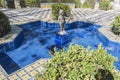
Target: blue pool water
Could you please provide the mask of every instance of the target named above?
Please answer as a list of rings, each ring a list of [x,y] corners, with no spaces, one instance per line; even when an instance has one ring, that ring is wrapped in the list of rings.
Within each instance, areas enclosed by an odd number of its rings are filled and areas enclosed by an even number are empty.
[[[20,47],[14,50],[10,51],[6,53],[0,54],[0,63],[3,67],[8,73],[9,74],[29,64],[39,59],[44,58],[49,58],[51,57],[49,53],[50,50],[51,52],[56,45],[54,39],[55,41],[55,32],[56,34],[59,30],[59,27],[57,26],[53,28],[40,26],[41,25],[37,25],[33,26],[19,26],[27,30],[24,32],[24,36],[25,40],[23,42]],[[69,28],[69,25],[66,29],[66,31],[70,36],[70,42],[63,46],[67,48],[70,43],[74,44],[78,44],[84,46],[84,47],[91,46],[92,49],[97,49],[98,46],[101,42],[104,48],[105,48],[111,53],[115,56],[120,56],[118,55],[119,51],[113,50],[114,49],[110,47],[105,44],[104,43],[102,39],[98,36],[98,33],[97,28],[100,28],[98,27],[90,26],[84,27],[74,26],[76,27]],[[117,63],[116,66],[118,66]],[[117,54],[114,54],[115,53]]]

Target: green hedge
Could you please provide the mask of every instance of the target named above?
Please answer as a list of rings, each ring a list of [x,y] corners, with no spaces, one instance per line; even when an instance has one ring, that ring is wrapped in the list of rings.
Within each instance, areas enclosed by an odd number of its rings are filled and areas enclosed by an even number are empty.
[[[47,63],[45,72],[43,71],[42,77],[41,75],[42,80],[114,80],[115,77],[116,79],[115,80],[119,79],[120,78],[115,76],[120,76],[120,75],[115,75],[114,70],[115,70],[114,63],[117,59],[110,54],[108,54],[106,50],[103,49],[101,45],[99,45],[97,50],[90,50],[90,48],[85,48],[81,46],[77,45],[70,45],[68,50],[63,49],[63,50],[60,51],[54,50],[55,51],[54,55],[53,55],[51,60]]]
[[[83,4],[83,8],[94,8],[95,4],[95,0],[85,0],[85,2]]]
[[[116,17],[113,23],[113,25],[112,30],[115,34],[120,35],[120,15]]]
[[[90,8],[94,8],[95,4],[95,0],[86,0],[86,1]]]
[[[0,11],[0,38],[4,36],[10,32],[11,30],[10,24],[8,19],[6,15]]]
[[[0,7],[7,7],[6,3],[5,5],[5,0],[0,0]]]
[[[72,0],[41,0],[41,3],[59,3],[57,2],[66,3],[74,3],[76,1]]]
[[[86,3],[88,2],[84,2],[82,6],[84,8],[90,8],[88,4]]]
[[[99,5],[99,8],[102,10],[108,10],[112,9],[112,5],[110,4],[110,0],[102,0]]]
[[[82,5],[80,1],[81,0],[75,0],[75,2],[76,8],[80,8]]]
[[[24,0],[25,4],[25,6],[30,7],[40,7],[40,0]]]
[[[65,14],[65,16],[69,16],[70,14],[70,7],[67,5],[65,5],[61,3],[56,3],[52,5],[52,9],[53,19],[58,19],[59,13],[60,8],[61,9],[64,10]]]

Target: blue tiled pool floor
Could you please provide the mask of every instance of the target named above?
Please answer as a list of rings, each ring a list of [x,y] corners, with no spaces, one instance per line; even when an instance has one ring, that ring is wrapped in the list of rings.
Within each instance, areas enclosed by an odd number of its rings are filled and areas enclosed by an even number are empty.
[[[10,73],[29,64],[41,58],[50,58],[51,56],[50,57],[49,51],[53,49],[49,49],[52,48],[55,46],[54,38],[55,40],[55,33],[58,32],[58,29],[37,29],[37,28],[33,30],[31,32],[29,31],[25,32],[25,40],[24,42],[19,48],[9,52],[7,52],[7,56],[9,57],[10,61],[14,62],[15,66],[18,66],[16,67],[18,68],[14,69],[13,65],[10,65],[8,64],[12,62],[10,62],[2,64],[3,67],[7,66],[8,68],[9,66],[9,70],[6,69],[7,72]],[[69,45],[68,44],[72,43],[74,44],[78,44],[84,46],[84,47],[91,46],[92,49],[97,49],[98,45],[101,43],[104,45],[102,46],[109,49],[109,47],[103,44],[102,40],[98,37],[96,31],[92,31],[88,28],[76,28],[78,29],[73,29],[67,30],[65,31],[69,33],[71,38],[71,42],[65,45],[65,47]],[[114,53],[114,50],[113,52],[111,48],[109,51],[109,52]],[[8,57],[7,59],[6,57],[4,61],[8,61]],[[2,62],[3,60],[0,59],[0,62]],[[116,56],[118,56],[117,54]]]
[[[48,49],[47,51],[46,46],[41,45],[38,38],[34,38],[33,40],[29,41],[28,41],[23,45],[19,48],[10,52],[8,52],[9,56],[17,63],[20,68],[23,68],[21,67],[28,65],[26,64],[30,64],[30,63],[35,61],[41,58],[49,58],[50,56],[48,53]]]

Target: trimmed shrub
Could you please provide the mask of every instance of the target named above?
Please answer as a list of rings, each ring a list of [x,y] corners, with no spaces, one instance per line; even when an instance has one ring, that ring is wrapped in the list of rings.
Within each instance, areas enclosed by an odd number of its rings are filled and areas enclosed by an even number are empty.
[[[112,9],[112,5],[110,4],[110,0],[102,0],[99,4],[99,8],[102,10],[108,10]]]
[[[79,45],[70,45],[68,50],[62,49],[61,51],[57,51],[55,48],[55,52],[54,55],[53,55],[51,60],[47,63],[45,72],[42,74],[41,78],[44,80],[114,80],[114,76],[111,74],[114,74],[115,66],[114,68],[114,63],[116,60],[117,59],[110,54],[107,54],[107,51],[103,49],[101,45],[99,45],[97,50],[90,50],[90,48],[85,48]]]
[[[7,7],[6,3],[5,5],[5,0],[0,0],[0,7]]]
[[[80,0],[75,0],[75,2],[76,8],[80,8],[81,7],[81,3]]]
[[[85,2],[83,4],[83,8],[94,8],[95,4],[95,0],[85,0]]]
[[[116,17],[113,23],[113,25],[112,30],[115,34],[120,35],[120,15]]]
[[[83,8],[90,8],[88,4],[86,3],[88,2],[84,2],[83,4]]]
[[[57,2],[64,3],[74,3],[76,1],[72,0],[41,0],[42,3],[53,3]]]
[[[94,8],[95,4],[95,0],[86,0],[86,1],[90,8]]]
[[[28,7],[40,7],[40,0],[25,0],[25,5]]]
[[[65,14],[65,16],[69,16],[70,14],[70,7],[67,5],[65,5],[60,3],[56,3],[52,5],[52,9],[53,19],[58,19],[59,13],[60,8],[61,9],[64,10]]]
[[[0,11],[0,38],[4,36],[10,32],[11,30],[11,29],[10,25],[9,20],[5,14]]]

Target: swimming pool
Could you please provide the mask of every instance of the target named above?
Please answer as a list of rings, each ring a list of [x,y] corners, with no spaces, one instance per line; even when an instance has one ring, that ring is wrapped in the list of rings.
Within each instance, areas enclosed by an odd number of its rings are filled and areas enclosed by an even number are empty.
[[[38,22],[26,23],[28,24],[18,25],[21,27],[25,30],[23,34],[24,34],[24,40],[20,47],[14,50],[10,51],[6,53],[2,53],[2,55],[0,55],[0,63],[2,66],[6,71],[9,74],[21,68],[22,68],[27,65],[30,64],[35,61],[42,58],[51,58],[49,51],[53,51],[53,49],[56,45],[54,40],[56,35],[55,35],[59,30],[59,24],[57,23],[48,23],[40,21],[36,21]],[[100,26],[89,23],[81,22],[80,23],[74,22],[75,23],[67,24],[66,25],[66,31],[70,36],[70,42],[64,45],[65,48],[69,48],[68,47],[70,43],[74,44],[78,44],[84,46],[84,47],[91,46],[91,49],[97,49],[98,46],[101,42],[103,46],[103,47],[109,51],[107,52],[109,52],[115,56],[120,57],[119,55],[118,55],[120,51],[118,49],[118,51],[111,49],[112,48],[107,45],[107,42],[102,41],[104,40],[97,34],[100,34],[98,30],[96,29],[100,28]],[[119,62],[118,62],[115,64],[118,69],[119,69]]]

